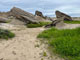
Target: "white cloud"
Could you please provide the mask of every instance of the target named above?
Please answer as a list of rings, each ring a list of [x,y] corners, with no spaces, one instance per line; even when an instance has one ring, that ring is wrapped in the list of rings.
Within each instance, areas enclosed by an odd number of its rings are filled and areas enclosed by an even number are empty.
[[[16,6],[29,12],[34,13],[36,9],[37,10],[38,10],[44,13],[44,15],[46,15],[51,16],[52,14],[52,16],[55,15],[55,10],[59,10],[72,16],[74,15],[79,16],[80,12],[80,6],[79,8],[80,2],[80,0],[68,0],[70,1],[66,0],[2,0],[4,1],[0,0],[0,11],[6,11],[10,10],[13,6]]]
[[[21,0],[4,0],[1,2],[19,2]],[[0,1],[1,1],[2,0],[0,0]]]

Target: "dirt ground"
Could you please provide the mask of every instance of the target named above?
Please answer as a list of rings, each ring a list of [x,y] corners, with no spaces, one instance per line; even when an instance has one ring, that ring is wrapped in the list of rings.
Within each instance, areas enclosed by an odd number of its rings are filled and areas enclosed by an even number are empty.
[[[51,56],[50,53],[49,53],[47,48],[46,45],[41,43],[40,40],[41,39],[37,39],[37,35],[41,32],[45,30],[46,29],[42,27],[38,28],[28,28],[21,26],[16,26],[18,27],[12,26],[10,24],[9,28],[8,25],[6,25],[6,29],[10,29],[11,31],[15,33],[16,36],[14,38],[7,40],[2,40],[1,38],[0,43],[0,60],[64,60],[62,59],[57,56],[55,56],[55,54]],[[80,24],[76,25],[66,25],[66,28],[72,28],[79,27],[80,25]],[[45,53],[46,56],[44,56]]]
[[[8,28],[13,32],[14,32],[16,36],[13,38],[6,41],[7,40],[2,40],[1,38],[0,45],[0,60],[54,60],[52,59],[57,60],[61,60],[57,57],[52,57],[49,53],[45,44],[40,43],[40,41],[41,40],[37,39],[37,35],[45,29],[43,27],[39,28],[29,28],[23,27],[23,28],[20,26],[16,26],[19,28],[17,29],[13,27],[14,28],[10,27],[12,28]]]

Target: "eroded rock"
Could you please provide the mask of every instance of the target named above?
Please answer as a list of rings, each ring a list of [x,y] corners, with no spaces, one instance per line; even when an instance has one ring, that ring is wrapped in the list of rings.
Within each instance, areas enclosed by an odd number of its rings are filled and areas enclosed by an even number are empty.
[[[63,20],[72,21],[72,18],[68,15],[59,11],[56,11],[55,14],[56,14],[56,18],[60,18],[64,17]]]
[[[28,23],[38,23],[38,20],[36,20],[34,15],[23,10],[19,8],[14,7],[10,10],[9,15],[9,16],[13,16],[20,20],[25,22]]]
[[[6,23],[10,21],[9,19],[4,17],[0,17],[0,23]]]
[[[56,20],[52,21],[52,23],[48,25],[44,26],[47,28],[52,27],[54,26],[55,27],[61,27],[65,25],[64,22],[64,20],[65,16],[59,15],[56,14]]]
[[[35,16],[37,16],[44,17],[42,13],[43,12],[37,11],[35,12]]]

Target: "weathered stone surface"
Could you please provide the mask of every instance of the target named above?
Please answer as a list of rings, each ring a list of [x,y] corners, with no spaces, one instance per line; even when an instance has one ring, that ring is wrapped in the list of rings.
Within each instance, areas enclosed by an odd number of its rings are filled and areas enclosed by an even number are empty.
[[[11,21],[9,19],[2,17],[0,17],[0,23],[5,23]]]
[[[45,19],[39,16],[35,16],[35,19],[39,21],[45,21]]]
[[[56,18],[59,18],[64,17],[63,20],[72,21],[72,18],[68,15],[59,11],[56,11],[55,14],[56,14]]]
[[[64,22],[64,20],[65,16],[60,17],[62,16],[59,17],[59,15],[56,20],[52,21],[52,23],[48,25],[44,26],[47,28],[55,26],[56,27],[61,27],[65,25]]]
[[[43,12],[37,11],[35,12],[35,16],[38,15],[36,16],[44,17],[42,13]]]
[[[19,8],[13,7],[9,13],[9,16],[13,16],[17,18],[17,19],[21,19],[20,20],[25,22],[28,23],[38,23],[38,20],[36,20],[34,15],[23,10]]]
[[[61,22],[58,20],[54,20],[56,21],[52,21],[52,23],[45,26],[45,28],[49,28],[57,25],[57,23]]]
[[[47,20],[54,21],[54,19],[50,17],[45,16],[46,21]]]
[[[57,22],[58,22],[56,25],[56,27],[61,27],[65,25],[64,21],[64,17],[60,17],[62,18],[57,18]]]

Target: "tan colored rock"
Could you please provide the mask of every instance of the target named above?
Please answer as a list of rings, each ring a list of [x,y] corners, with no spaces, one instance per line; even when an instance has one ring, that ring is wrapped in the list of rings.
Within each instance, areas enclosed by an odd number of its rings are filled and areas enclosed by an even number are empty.
[[[9,13],[8,11],[9,15],[9,16],[13,16],[20,20],[25,22],[28,23],[38,23],[38,20],[36,20],[34,15],[23,10],[19,8],[13,7]]]
[[[55,26],[56,27],[61,27],[65,25],[64,22],[64,20],[65,16],[62,16],[56,15],[57,17],[57,19],[53,21],[52,22],[51,24],[44,26],[47,28]]]
[[[64,17],[60,17],[62,18],[57,18],[57,22],[59,23],[56,23],[56,27],[62,27],[65,25],[64,21]]]
[[[37,16],[44,17],[42,13],[43,12],[37,11],[35,12],[35,16]]]
[[[68,15],[59,11],[56,11],[55,14],[56,14],[56,18],[59,18],[64,17],[63,20],[72,21],[72,18]]]
[[[10,21],[9,19],[4,17],[0,17],[0,23],[6,23]]]
[[[35,16],[35,19],[39,21],[39,22],[44,21],[45,21],[45,19],[39,16]]]

